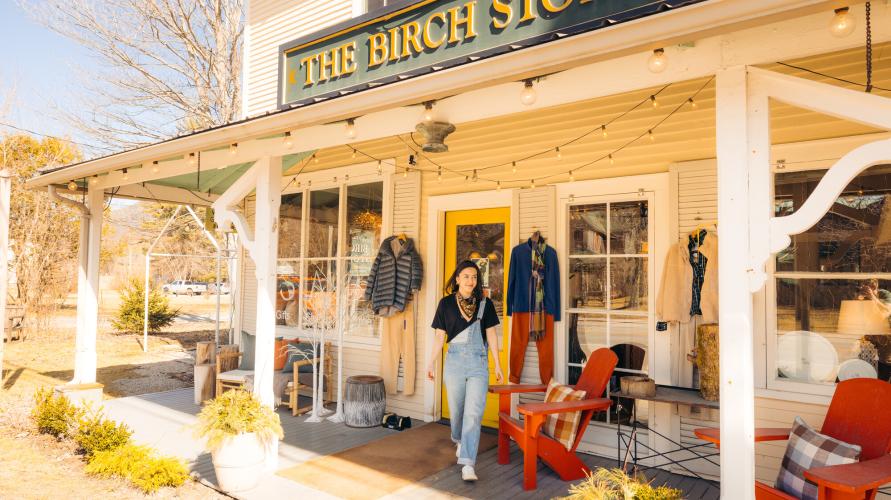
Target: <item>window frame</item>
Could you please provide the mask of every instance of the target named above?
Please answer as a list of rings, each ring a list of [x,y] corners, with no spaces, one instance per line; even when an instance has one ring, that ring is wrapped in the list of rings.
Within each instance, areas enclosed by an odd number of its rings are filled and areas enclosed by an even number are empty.
[[[385,159],[380,162],[381,173],[378,173],[379,162],[374,161],[299,175],[285,177],[284,182],[286,186],[281,195],[303,193],[301,203],[301,230],[300,257],[276,259],[276,266],[282,261],[298,263],[302,288],[309,262],[332,260],[337,267],[335,284],[339,309],[343,304],[342,295],[345,278],[343,271],[349,261],[363,259],[344,255],[346,251],[347,226],[346,215],[347,191],[350,186],[382,182],[382,218],[381,235],[382,241],[392,230],[392,197],[396,159]],[[324,190],[338,187],[338,239],[335,257],[307,257],[307,235],[309,227],[310,192]],[[365,348],[372,347],[380,348],[382,336],[371,337],[353,336],[344,331],[343,345]],[[304,336],[305,332],[302,325],[290,326],[276,324],[276,336],[281,335],[287,338]],[[303,293],[298,293],[298,314],[302,315],[304,304]],[[382,326],[382,318],[375,317],[379,333]],[[325,340],[337,345],[338,341],[337,337]]]

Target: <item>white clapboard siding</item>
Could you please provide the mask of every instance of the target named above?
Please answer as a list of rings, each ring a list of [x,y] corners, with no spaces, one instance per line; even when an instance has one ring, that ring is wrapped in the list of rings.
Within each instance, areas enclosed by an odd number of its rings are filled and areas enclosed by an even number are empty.
[[[321,2],[306,0],[251,0],[248,5],[245,51],[245,103],[244,116],[251,116],[277,109],[278,66],[280,45],[353,17],[353,0],[328,0]]]
[[[547,186],[536,189],[520,189],[514,191],[514,200],[513,209],[517,214],[517,240],[513,243],[518,244],[525,242],[534,231],[540,231],[545,238],[552,238],[556,233],[555,226],[556,190],[554,186]],[[521,383],[540,384],[538,349],[534,341],[530,341],[526,350],[523,370],[521,374]],[[531,393],[519,395],[519,404],[543,400],[543,394]],[[505,335],[509,335],[509,329],[505,329]]]
[[[244,247],[240,246],[240,257],[243,261],[241,278],[242,288],[241,298],[242,330],[256,335],[256,330],[257,290],[256,265]],[[244,211],[248,226],[254,227],[255,199],[250,198],[245,201]],[[240,342],[240,332],[236,332],[235,338],[236,342]]]

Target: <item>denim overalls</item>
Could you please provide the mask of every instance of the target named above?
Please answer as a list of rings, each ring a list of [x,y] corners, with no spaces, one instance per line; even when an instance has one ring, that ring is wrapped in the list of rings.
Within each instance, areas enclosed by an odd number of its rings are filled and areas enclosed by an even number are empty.
[[[489,374],[487,349],[482,337],[481,323],[487,300],[483,298],[480,303],[476,320],[450,342],[445,363],[444,380],[446,385],[451,427],[451,438],[453,442],[461,444],[458,464],[474,466],[476,460],[481,430],[481,423],[486,402]]]

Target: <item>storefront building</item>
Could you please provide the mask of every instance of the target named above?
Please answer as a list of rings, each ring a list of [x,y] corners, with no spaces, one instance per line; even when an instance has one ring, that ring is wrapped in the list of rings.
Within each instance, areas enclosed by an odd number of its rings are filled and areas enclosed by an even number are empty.
[[[773,481],[785,448],[783,444],[752,444],[753,426],[788,427],[796,415],[819,426],[837,379],[853,371],[891,378],[891,328],[883,312],[885,294],[891,303],[891,238],[885,210],[891,210],[891,63],[874,57],[869,94],[858,83],[865,81],[866,5],[812,1],[693,0],[681,2],[508,1],[295,2],[253,0],[247,18],[242,121],[50,172],[30,181],[33,188],[76,182],[97,209],[107,195],[213,205],[219,227],[235,227],[241,243],[235,331],[256,335],[257,367],[272,357],[274,339],[305,336],[304,321],[326,303],[344,329],[342,375],[379,374],[395,348],[382,341],[385,322],[364,298],[376,254],[390,235],[411,238],[423,265],[422,278],[403,319],[414,326],[396,367],[398,394],[388,396],[389,410],[430,421],[448,416],[439,375],[433,382],[425,377],[434,311],[448,275],[458,260],[475,259],[502,320],[499,346],[507,367],[512,337],[506,308],[512,249],[538,231],[557,252],[559,266],[559,312],[555,315],[553,356],[540,357],[535,341],[522,354],[521,382],[539,382],[542,367],[552,366],[554,378],[572,384],[592,349],[608,346],[621,356],[616,375],[647,374],[660,384],[693,387],[701,377],[689,359],[700,324],[720,324],[720,412],[663,403],[638,403],[637,414],[654,429],[680,443],[694,443],[693,427],[722,426],[722,467],[691,461],[695,472],[721,478],[722,489],[751,496],[753,479]],[[712,287],[703,286],[700,314],[670,317],[665,305],[673,301],[671,251],[686,247],[693,232],[713,244]],[[616,456],[615,420],[629,417],[612,411],[587,430],[582,451]],[[870,33],[873,55],[891,46],[891,5],[870,4]],[[84,381],[95,380],[95,339],[89,344],[89,318],[79,335],[78,372]],[[100,216],[92,221],[87,269],[98,255]],[[255,386],[263,401],[272,402],[271,375],[260,371]],[[78,313],[93,318],[96,305],[86,298]],[[486,423],[496,422],[495,400],[487,408]],[[649,444],[660,451],[669,445],[647,434]],[[98,278],[87,271],[83,291]],[[854,20],[853,33],[838,22]]]

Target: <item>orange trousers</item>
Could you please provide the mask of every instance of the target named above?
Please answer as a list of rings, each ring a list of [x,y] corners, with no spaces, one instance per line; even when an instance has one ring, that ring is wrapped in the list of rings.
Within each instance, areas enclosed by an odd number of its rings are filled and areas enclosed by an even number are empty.
[[[415,305],[410,301],[402,311],[384,319],[384,324],[382,333],[380,362],[381,375],[384,380],[386,391],[391,395],[397,393],[397,385],[400,357],[402,361],[404,378],[403,395],[414,395],[415,388],[416,366],[416,348],[413,309]]]
[[[509,363],[510,374],[508,379],[512,383],[519,383],[525,359],[525,355],[529,340],[529,329],[532,313],[514,312],[512,316],[511,337]],[[541,339],[536,341],[538,352],[538,363],[541,383],[548,384],[553,376],[554,356],[554,317],[550,314],[545,314],[545,334]]]

